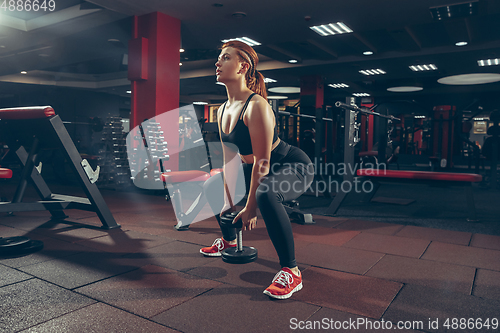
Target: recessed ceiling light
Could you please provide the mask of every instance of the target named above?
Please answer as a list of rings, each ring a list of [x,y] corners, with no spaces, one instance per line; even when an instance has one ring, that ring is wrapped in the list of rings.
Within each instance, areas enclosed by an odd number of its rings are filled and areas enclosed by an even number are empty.
[[[366,93],[354,93],[352,94],[356,97],[367,97],[371,95],[367,93]]]
[[[131,90],[129,90],[125,92],[128,94],[131,94]]]
[[[362,53],[364,54],[363,55],[369,56],[367,55],[373,55],[373,52],[371,51],[366,51]]]
[[[412,86],[398,86],[400,87],[395,87],[387,88],[387,91],[394,92],[414,92],[423,90],[423,88],[422,87]]]
[[[179,62],[179,66],[182,66],[184,64],[180,63]]]
[[[266,78],[268,77],[264,78],[264,82],[267,83],[274,83],[278,81],[271,78]]]
[[[433,64],[428,64],[426,65],[415,65],[409,66],[410,69],[414,71],[428,71],[435,70],[439,69]]]
[[[235,38],[222,40],[223,44],[224,43],[235,40],[238,41],[243,42],[249,45],[250,46],[257,46],[262,44],[254,40],[247,37],[238,37],[240,38]]]
[[[322,36],[326,36],[338,34],[351,33],[354,31],[348,27],[348,26],[341,22],[336,22],[338,23],[331,23],[329,24],[310,27],[310,29],[311,29],[317,33]]]
[[[286,96],[282,96],[278,95],[270,96],[268,94],[267,98],[270,99],[288,99],[288,97]]]
[[[329,84],[327,85],[333,88],[347,88],[350,86],[344,83],[338,83],[336,84]]]
[[[195,105],[208,105],[208,103],[206,102],[201,101],[197,101],[192,103]]]
[[[230,15],[234,18],[244,18],[248,15],[246,13],[242,12],[236,12]]]
[[[23,74],[27,74],[27,72],[26,71],[22,71],[19,73]]]
[[[494,59],[490,59],[482,60],[478,60],[478,65],[481,66],[487,66],[500,65],[500,59],[498,58]]]
[[[290,58],[289,63],[296,63],[299,62],[295,59],[291,59]]]
[[[380,69],[372,69],[370,70],[360,70],[359,72],[362,74],[367,75],[371,75],[386,74],[386,72]]]
[[[471,85],[491,83],[500,81],[500,74],[494,73],[474,73],[472,74],[466,74],[444,77],[438,80],[439,83],[449,85]]]
[[[271,92],[276,93],[300,93],[300,88],[298,87],[275,87],[267,89]]]
[[[461,41],[456,43],[455,44],[455,45],[460,47],[461,46],[465,46],[469,43],[465,41]]]
[[[182,48],[179,50],[181,54],[182,53],[186,51]]]

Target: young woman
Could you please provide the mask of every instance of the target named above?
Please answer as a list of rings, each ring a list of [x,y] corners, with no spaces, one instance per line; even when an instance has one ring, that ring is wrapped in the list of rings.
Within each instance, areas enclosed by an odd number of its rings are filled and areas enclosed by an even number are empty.
[[[238,164],[243,163],[243,172],[248,196],[244,207],[233,220],[241,219],[244,230],[251,230],[256,227],[258,207],[266,224],[267,231],[279,257],[282,270],[276,274],[271,285],[263,292],[272,297],[280,299],[288,298],[296,291],[302,290],[302,277],[295,260],[294,242],[291,223],[282,203],[297,198],[307,190],[314,178],[314,167],[311,161],[303,151],[280,140],[278,136],[274,113],[267,101],[267,95],[262,74],[257,71],[258,57],[254,49],[242,42],[231,41],[225,43],[215,65],[217,80],[225,84],[227,91],[228,99],[218,110],[219,131],[222,143],[224,159],[223,172],[209,179],[204,185],[204,192],[220,225],[220,216],[232,208],[236,203],[232,203],[238,176],[238,165],[234,166],[235,155],[239,153]],[[211,247],[202,248],[200,252],[207,256],[220,256],[224,248],[236,246],[236,229],[221,226],[222,238],[217,238]]]

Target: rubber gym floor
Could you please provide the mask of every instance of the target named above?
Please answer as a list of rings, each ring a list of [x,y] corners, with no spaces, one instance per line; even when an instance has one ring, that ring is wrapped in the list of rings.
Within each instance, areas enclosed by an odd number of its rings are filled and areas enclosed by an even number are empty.
[[[220,258],[205,258],[199,252],[200,247],[210,245],[219,234],[217,222],[212,218],[192,224],[190,230],[181,232],[172,229],[176,222],[171,202],[167,202],[162,195],[132,190],[123,191],[100,190],[121,229],[103,230],[96,213],[67,209],[68,219],[51,222],[49,212],[26,212],[0,216],[0,237],[25,236],[45,242],[43,251],[20,257],[4,257],[0,259],[0,332],[218,332],[293,332],[298,331],[389,332],[475,332],[492,330],[500,315],[500,244],[499,191],[474,185],[475,200],[480,223],[467,223],[465,196],[460,188],[434,188],[427,186],[383,185],[378,196],[415,199],[414,203],[404,206],[377,203],[361,204],[355,196],[349,198],[335,217],[322,215],[331,199],[304,194],[299,200],[303,209],[314,214],[315,225],[293,224],[297,260],[303,275],[304,289],[287,300],[273,300],[262,293],[279,269],[278,259],[266,232],[263,220],[259,220],[257,229],[243,234],[244,244],[256,247],[259,252],[258,260],[250,264],[237,265],[224,263]],[[74,186],[55,185],[52,192],[82,195]],[[3,195],[13,192],[16,184],[14,180],[1,183]],[[398,323],[412,329],[396,329]],[[35,193],[28,191],[27,197],[35,198]]]

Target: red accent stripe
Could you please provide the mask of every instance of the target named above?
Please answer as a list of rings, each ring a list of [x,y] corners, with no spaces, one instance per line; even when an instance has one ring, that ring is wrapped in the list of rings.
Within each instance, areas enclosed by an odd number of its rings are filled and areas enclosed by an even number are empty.
[[[55,115],[54,109],[50,106],[38,106],[36,107],[24,107],[12,108],[0,109],[0,119],[34,119],[45,118],[50,117]]]
[[[482,176],[477,174],[449,173],[418,171],[385,170],[381,169],[359,169],[357,172],[357,176],[378,177],[410,179],[433,180],[453,181],[472,182],[479,182],[482,180]]]

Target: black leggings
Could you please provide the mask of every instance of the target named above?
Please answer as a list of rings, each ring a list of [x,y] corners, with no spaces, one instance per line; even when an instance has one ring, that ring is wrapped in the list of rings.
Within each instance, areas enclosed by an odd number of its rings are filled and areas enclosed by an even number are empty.
[[[258,207],[266,224],[267,231],[279,257],[281,266],[291,268],[296,266],[293,234],[290,220],[282,203],[296,199],[306,191],[314,179],[314,166],[308,156],[299,148],[281,142],[271,155],[270,172],[261,181],[256,192],[256,198]],[[220,225],[220,215],[223,205],[223,196],[224,190],[222,172],[205,181],[204,188],[204,193],[216,218]],[[253,164],[243,164],[242,170],[244,174],[246,194],[249,190],[251,175]],[[223,236],[226,241],[236,240],[236,229],[220,226]]]

